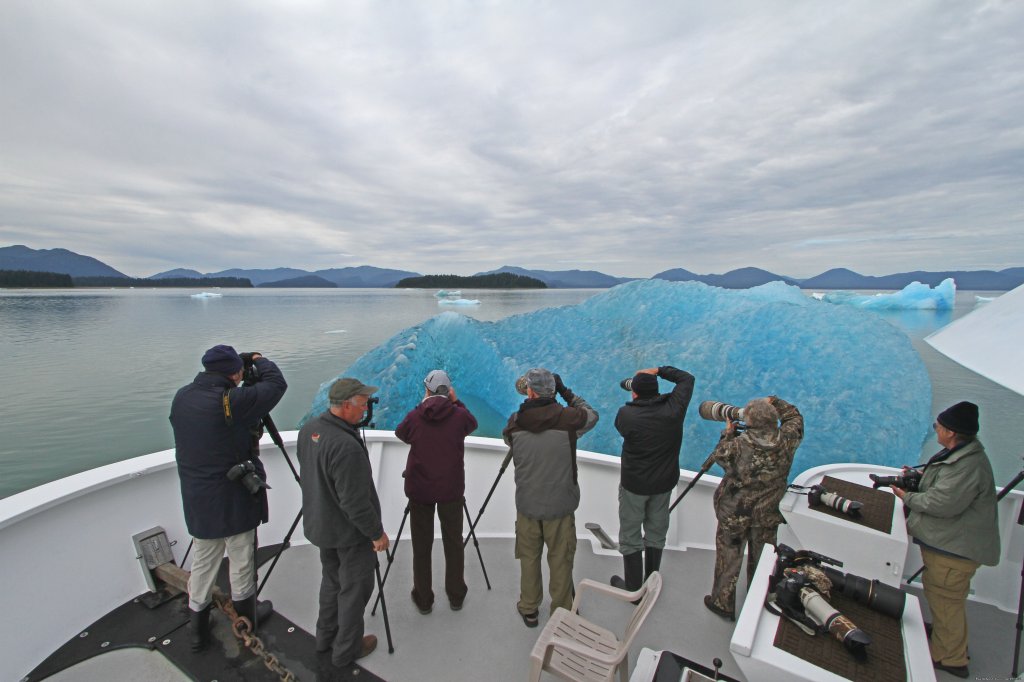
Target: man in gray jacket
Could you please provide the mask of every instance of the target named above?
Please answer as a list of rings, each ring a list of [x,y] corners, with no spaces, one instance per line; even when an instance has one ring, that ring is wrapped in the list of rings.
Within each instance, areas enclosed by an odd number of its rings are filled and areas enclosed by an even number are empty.
[[[329,660],[321,663],[330,673],[328,677],[348,672],[354,660],[366,656],[376,648],[377,638],[372,635],[364,636],[363,613],[373,590],[373,579],[376,563],[374,553],[388,549],[389,539],[383,530],[379,500],[374,485],[367,450],[357,429],[366,411],[369,396],[378,389],[350,377],[336,380],[329,390],[330,409],[303,425],[297,438],[297,452],[301,473],[303,526],[306,538],[320,550],[322,573],[316,634],[317,654],[330,654]]]
[[[979,430],[979,413],[977,405],[969,402],[960,402],[939,414],[933,426],[939,443],[943,448],[926,463],[916,491],[891,488],[908,510],[907,530],[920,547],[924,566],[922,582],[933,619],[929,645],[934,667],[962,678],[968,678],[968,634],[965,605],[972,577],[980,565],[995,565],[999,563],[1000,549],[994,476],[983,446],[976,436]]]
[[[503,433],[504,441],[509,445],[515,468],[517,518],[515,554],[521,565],[521,592],[517,609],[527,627],[537,627],[539,620],[538,610],[544,595],[540,560],[546,544],[548,553],[549,585],[552,612],[558,607],[571,608],[573,588],[572,573],[576,543],[574,513],[579,504],[580,494],[577,478],[576,445],[578,437],[593,428],[599,415],[587,402],[567,388],[558,376],[543,368],[530,369],[517,385],[517,389],[528,397],[511,416]],[[556,391],[569,406],[563,407],[554,400]]]

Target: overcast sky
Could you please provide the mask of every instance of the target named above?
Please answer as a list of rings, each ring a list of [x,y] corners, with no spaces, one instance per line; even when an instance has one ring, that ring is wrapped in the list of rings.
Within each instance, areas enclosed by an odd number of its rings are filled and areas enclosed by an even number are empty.
[[[470,274],[509,264],[536,269],[593,269],[615,275],[646,277],[675,266],[710,274],[750,265],[801,278],[838,266],[873,275],[909,270],[1000,269],[1024,263],[1024,2],[755,0],[750,2],[386,1],[193,2],[5,0],[0,5],[0,246],[61,247],[97,258],[131,276],[145,276],[181,266],[209,273],[229,268],[378,266],[430,273]]]

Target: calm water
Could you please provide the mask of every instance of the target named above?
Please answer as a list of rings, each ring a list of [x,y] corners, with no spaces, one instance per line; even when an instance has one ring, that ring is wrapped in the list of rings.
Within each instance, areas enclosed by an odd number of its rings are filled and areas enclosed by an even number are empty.
[[[440,308],[430,291],[373,289],[223,290],[220,298],[192,299],[197,290],[139,290],[0,291],[0,349],[4,382],[0,397],[0,498],[86,469],[174,446],[167,418],[172,394],[199,371],[202,351],[217,343],[229,343],[240,351],[259,350],[280,365],[289,383],[288,393],[272,414],[280,430],[291,430],[309,407],[318,385],[340,373],[362,354],[399,331],[450,308],[484,321],[583,301],[602,290],[464,291],[466,297],[482,300],[479,307]],[[964,398],[981,404],[983,436],[1001,484],[1020,471],[1019,419],[1024,410],[1024,398],[968,371],[932,350],[921,338],[974,308],[976,293],[992,296],[985,292],[959,292],[954,313],[908,312],[888,314],[887,319],[907,332],[925,361],[933,381],[933,407],[938,410]],[[929,454],[937,449],[931,442],[923,450]]]

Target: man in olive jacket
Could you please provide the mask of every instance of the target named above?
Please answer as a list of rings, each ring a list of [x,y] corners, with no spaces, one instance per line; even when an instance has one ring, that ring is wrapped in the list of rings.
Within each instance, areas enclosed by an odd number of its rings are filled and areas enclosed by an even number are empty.
[[[248,354],[259,380],[251,385],[237,386],[243,377],[243,359],[231,346],[217,345],[206,351],[202,358],[204,370],[175,394],[170,412],[186,527],[194,539],[195,552],[188,584],[192,651],[202,650],[207,645],[212,589],[226,549],[230,563],[231,596],[237,613],[248,618],[256,626],[256,570],[255,563],[256,527],[268,519],[267,490],[258,488],[253,493],[241,482],[245,476],[228,479],[228,471],[245,462],[262,481],[266,480],[265,468],[257,455],[261,421],[279,402],[288,387],[276,364],[256,353]]]
[[[977,404],[960,402],[939,414],[934,425],[938,442],[944,448],[927,461],[916,492],[892,488],[908,510],[907,529],[920,547],[924,566],[922,581],[925,595],[933,616],[929,647],[935,667],[963,678],[968,677],[968,633],[965,605],[972,577],[980,565],[996,565],[1001,558],[994,476],[983,446],[976,436],[979,429]]]
[[[320,550],[322,571],[315,639],[317,653],[330,656],[320,663],[327,677],[351,673],[352,662],[369,654],[377,647],[377,637],[364,634],[364,611],[372,592],[376,561],[374,553],[388,549],[389,539],[383,530],[380,504],[374,485],[368,453],[357,428],[366,413],[368,397],[378,389],[351,378],[342,378],[333,383],[329,391],[329,409],[302,426],[297,437],[297,452],[301,475],[303,527],[306,538]]]
[[[510,417],[502,436],[510,448],[515,468],[517,518],[515,554],[521,565],[521,592],[517,609],[527,627],[536,627],[539,621],[538,610],[544,595],[540,561],[546,544],[548,553],[549,585],[552,612],[558,607],[571,608],[573,587],[572,574],[576,544],[574,513],[580,502],[576,456],[576,438],[592,429],[599,415],[585,400],[567,388],[558,376],[543,368],[530,369],[517,385],[517,389],[528,397]],[[556,391],[569,406],[564,408],[555,401]]]
[[[619,495],[619,551],[623,556],[624,578],[612,577],[611,585],[631,591],[638,589],[650,574],[659,569],[669,524],[669,509],[671,493],[679,479],[679,458],[685,414],[693,393],[694,377],[689,373],[670,366],[641,370],[631,379],[621,385],[631,391],[632,399],[619,409],[614,425],[623,438]],[[676,384],[670,393],[658,395],[658,377]]]

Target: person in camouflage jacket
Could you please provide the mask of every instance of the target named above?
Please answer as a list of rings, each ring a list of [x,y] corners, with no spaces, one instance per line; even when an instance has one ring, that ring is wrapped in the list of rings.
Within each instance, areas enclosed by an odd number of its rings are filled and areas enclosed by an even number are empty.
[[[717,614],[730,619],[735,619],[735,594],[744,548],[748,551],[748,583],[752,578],[765,543],[776,545],[778,525],[785,520],[777,507],[787,488],[788,477],[795,453],[804,435],[803,417],[795,406],[775,396],[751,400],[742,411],[747,428],[740,434],[734,422],[729,421],[711,458],[724,469],[725,473],[714,495],[714,506],[718,523],[716,534],[716,556],[712,594],[704,597],[705,606]]]

